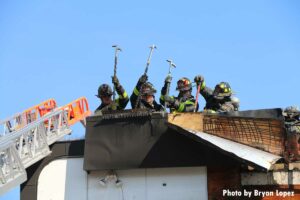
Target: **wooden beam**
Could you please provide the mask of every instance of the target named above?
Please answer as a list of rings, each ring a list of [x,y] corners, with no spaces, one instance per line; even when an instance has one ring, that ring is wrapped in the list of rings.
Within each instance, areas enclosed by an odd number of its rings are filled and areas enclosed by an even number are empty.
[[[175,125],[179,126],[183,128],[190,129],[203,132],[203,114],[198,112],[196,113],[183,113],[169,114],[168,117],[168,122]]]

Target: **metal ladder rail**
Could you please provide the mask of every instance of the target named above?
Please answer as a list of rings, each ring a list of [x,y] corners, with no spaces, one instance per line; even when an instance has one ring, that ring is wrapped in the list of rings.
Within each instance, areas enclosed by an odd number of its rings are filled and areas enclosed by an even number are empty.
[[[32,122],[40,118],[45,114],[47,113],[47,109],[49,107],[54,108],[52,109],[48,109],[51,113],[52,110],[57,107],[56,105],[56,101],[53,99],[49,99],[41,103],[31,107],[27,109],[22,112],[16,114],[3,120],[0,120],[0,124],[1,130],[3,127],[3,132],[0,132],[0,136],[3,136],[7,134],[22,128]]]
[[[67,134],[71,133],[67,120],[66,112],[63,110],[57,110],[47,114],[46,115],[34,122],[28,125],[23,128],[5,136],[0,139],[0,194],[2,194],[25,181],[27,178],[25,169],[48,155],[51,153],[49,145],[60,139]]]
[[[0,128],[2,125],[2,128],[3,132],[0,132],[0,135],[1,137],[16,130],[19,126],[20,128],[25,126],[24,119],[25,119],[23,113],[18,113],[13,116],[12,116],[0,121]]]
[[[86,117],[91,115],[91,111],[89,110],[89,106],[86,98],[85,97],[81,97],[57,109],[62,109],[66,111],[67,111],[68,123],[70,125],[72,125],[80,121],[85,128],[86,122]]]

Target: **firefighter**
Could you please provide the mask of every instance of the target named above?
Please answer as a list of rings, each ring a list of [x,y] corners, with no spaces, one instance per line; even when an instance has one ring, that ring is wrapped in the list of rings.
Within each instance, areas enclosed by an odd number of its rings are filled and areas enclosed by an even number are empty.
[[[113,92],[111,87],[107,84],[103,84],[99,86],[98,91],[98,95],[96,95],[101,101],[101,105],[96,109],[95,113],[97,113],[103,111],[121,110],[125,109],[126,106],[129,100],[128,95],[124,89],[121,85],[117,77],[115,76],[112,77],[112,82],[117,92],[118,96],[118,97],[114,102],[112,99]]]
[[[290,161],[299,161],[300,159],[300,151],[299,153],[300,147],[300,117],[300,113],[299,109],[295,106],[289,106],[284,110],[283,115],[285,118],[285,125],[287,136],[287,148],[289,156]]]
[[[153,85],[149,82],[147,82],[148,78],[148,76],[144,74],[139,79],[136,86],[133,91],[132,95],[130,96],[130,100],[132,108],[147,109],[149,109],[153,111],[162,111],[164,110],[162,106],[155,101],[155,97],[154,95],[156,92],[156,90]]]
[[[184,77],[179,80],[178,79],[176,90],[180,91],[177,97],[167,95],[167,88],[171,81],[171,76],[167,76],[165,80],[165,83],[161,91],[160,103],[164,105],[169,108],[171,113],[178,112],[193,112],[195,107],[195,100],[193,95],[192,94],[192,85],[189,79],[185,77]],[[198,109],[198,104],[196,110],[197,111]]]
[[[204,98],[206,100],[206,104],[204,108],[204,111],[209,113],[224,112],[238,111],[239,109],[239,99],[236,97],[232,96],[232,91],[230,86],[229,83],[225,82],[221,82],[215,86],[214,90],[210,89],[212,88],[207,87],[203,76],[199,75],[194,78],[194,79],[198,87],[200,84],[200,93]]]

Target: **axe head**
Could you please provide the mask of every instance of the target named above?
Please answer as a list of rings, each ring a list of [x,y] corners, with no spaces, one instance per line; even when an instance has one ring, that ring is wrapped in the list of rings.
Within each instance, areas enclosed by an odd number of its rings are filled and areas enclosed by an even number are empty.
[[[153,49],[157,49],[156,44],[155,46],[154,44],[149,47],[149,48]]]
[[[169,62],[170,66],[176,68],[176,66],[173,62],[173,61],[168,59],[168,60],[165,61]]]
[[[122,49],[117,46],[119,45],[112,45],[113,49],[114,47],[116,51],[122,51]]]

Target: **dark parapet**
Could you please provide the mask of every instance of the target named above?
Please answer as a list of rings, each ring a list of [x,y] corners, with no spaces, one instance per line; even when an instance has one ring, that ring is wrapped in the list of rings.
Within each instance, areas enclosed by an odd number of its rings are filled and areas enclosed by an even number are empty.
[[[256,110],[238,111],[230,112],[218,113],[219,116],[236,117],[242,117],[260,119],[269,119],[284,120],[284,118],[282,114],[283,110],[280,108],[275,108],[271,109],[264,109]]]
[[[233,157],[229,157],[220,150],[194,140],[180,132],[176,131],[169,126],[166,113],[161,112],[147,113],[142,114],[140,110],[135,116],[133,111],[124,111],[124,113],[120,112],[116,112],[116,117],[113,116],[113,113],[109,113],[110,117],[96,116],[90,116],[87,120],[84,161],[84,170],[88,171],[113,169],[114,170],[126,169],[147,168],[174,167],[210,166],[229,165],[235,165],[240,161]]]
[[[147,111],[137,111],[133,112],[126,111],[122,114],[121,112],[116,113],[116,117],[111,116],[107,117],[103,116],[92,116],[87,118],[84,164],[84,169],[88,171],[107,169],[121,169],[138,168],[153,146],[158,140],[167,130],[167,124],[166,126],[167,118],[165,113],[158,112],[150,113]],[[123,117],[119,118],[121,114]]]

